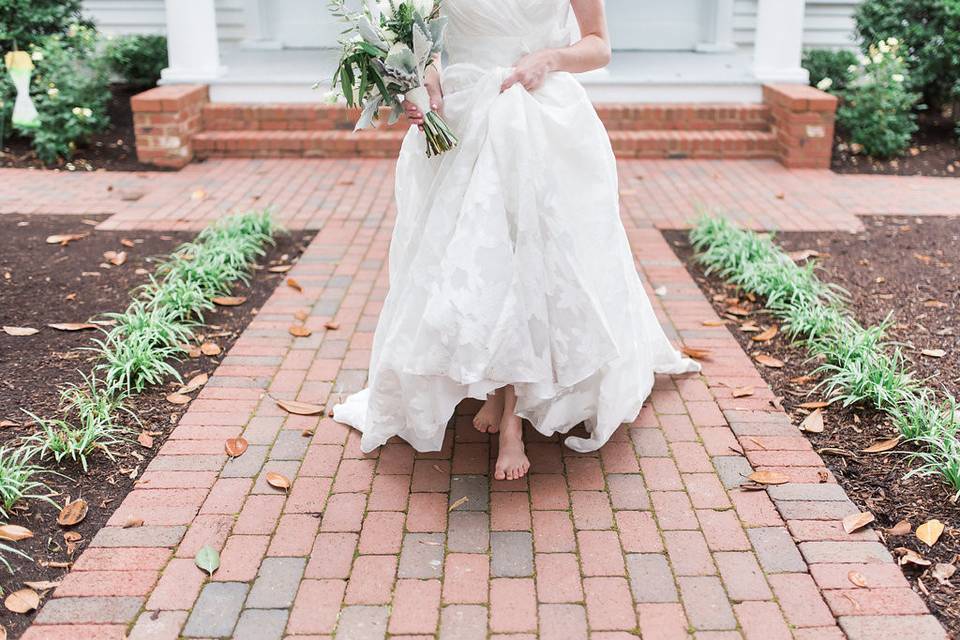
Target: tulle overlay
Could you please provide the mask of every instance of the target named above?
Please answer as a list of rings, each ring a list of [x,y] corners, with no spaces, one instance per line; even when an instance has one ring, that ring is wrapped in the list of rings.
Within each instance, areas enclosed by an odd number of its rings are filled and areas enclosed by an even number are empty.
[[[592,451],[603,445],[620,424],[634,420],[651,389],[655,372],[675,374],[699,370],[697,363],[681,357],[665,337],[640,282],[619,215],[616,165],[606,133],[581,85],[569,73],[551,73],[543,88],[531,93],[517,85],[501,94],[500,87],[513,62],[525,52],[568,43],[568,0],[444,0],[449,19],[448,64],[443,73],[444,117],[461,139],[460,147],[437,158],[426,159],[423,136],[413,127],[404,140],[396,171],[397,217],[389,254],[390,288],[378,321],[371,357],[369,386],[334,407],[334,419],[363,431],[361,449],[369,452],[397,435],[422,452],[441,449],[446,425],[460,399],[480,398],[500,387],[513,383],[518,397],[516,412],[543,434],[563,433],[584,421],[590,438],[568,437],[565,444],[577,451]]]

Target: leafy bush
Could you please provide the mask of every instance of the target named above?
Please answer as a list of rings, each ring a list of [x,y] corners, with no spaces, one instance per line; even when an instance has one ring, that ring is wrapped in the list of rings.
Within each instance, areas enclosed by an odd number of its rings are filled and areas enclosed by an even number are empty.
[[[73,25],[92,27],[92,23],[84,18],[81,13],[82,4],[81,0],[0,0],[0,53],[16,49],[28,50],[29,46],[50,35],[66,35]]]
[[[960,0],[865,0],[858,8],[855,14],[856,29],[867,51],[866,45],[895,37],[903,46],[903,55],[911,72],[912,89],[921,90],[927,103],[940,107],[948,104],[954,97],[960,97]]]
[[[136,86],[145,88],[154,86],[160,78],[161,71],[168,65],[167,41],[164,35],[129,35],[109,39],[104,52],[111,71],[126,82]]]
[[[847,50],[814,49],[805,51],[803,55],[802,66],[809,71],[809,84],[825,91],[836,92],[845,89],[854,77],[851,67],[855,67],[858,63],[858,57],[854,52]]]
[[[86,142],[91,135],[106,128],[109,123],[107,104],[110,96],[106,69],[97,51],[97,33],[88,27],[74,24],[65,35],[51,35],[43,37],[29,47],[35,67],[31,83],[31,95],[39,114],[40,126],[21,133],[31,138],[33,147],[42,161],[49,164],[72,157],[77,145]],[[7,74],[3,73],[0,79],[0,102],[12,105],[15,97],[15,90]],[[10,109],[0,107],[5,129],[9,130]]]
[[[861,145],[869,155],[882,158],[899,155],[906,149],[917,126],[913,110],[921,95],[910,90],[907,67],[899,52],[900,46],[896,39],[892,38],[870,46],[867,55],[861,58],[861,65],[850,70],[855,77],[848,87],[839,93],[842,102],[837,112],[837,121],[849,134],[852,142]]]

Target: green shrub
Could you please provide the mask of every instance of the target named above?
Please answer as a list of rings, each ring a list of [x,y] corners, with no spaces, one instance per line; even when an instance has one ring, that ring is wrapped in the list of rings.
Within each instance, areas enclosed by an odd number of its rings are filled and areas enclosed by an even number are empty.
[[[27,50],[29,46],[50,35],[66,35],[73,25],[92,27],[92,23],[81,15],[82,0],[0,0],[0,54],[15,49]]]
[[[167,43],[165,36],[159,35],[130,35],[109,39],[105,49],[105,55],[111,72],[120,77],[127,83],[140,87],[146,88],[154,86],[160,78],[161,70],[168,66]]]
[[[855,14],[856,29],[865,46],[894,37],[903,44],[903,55],[911,72],[912,89],[921,91],[927,103],[939,107],[949,104],[958,94],[960,87],[960,0],[865,0],[858,8]]]
[[[858,63],[858,57],[854,52],[847,50],[814,49],[805,51],[803,55],[802,66],[809,71],[809,84],[825,91],[836,92],[845,89],[854,77],[851,67],[855,67]]]
[[[104,130],[110,124],[106,106],[110,97],[107,72],[101,56],[97,52],[97,33],[88,27],[74,24],[66,34],[45,36],[29,47],[35,66],[31,83],[31,95],[39,114],[40,127],[19,133],[31,138],[33,147],[41,160],[49,165],[71,157],[78,145],[87,141],[94,133]],[[15,90],[7,74],[3,73],[0,79],[0,102],[12,104],[15,97]],[[5,130],[10,130],[10,109],[0,108]]]
[[[887,158],[901,154],[910,143],[911,137],[917,129],[916,116],[913,110],[921,95],[910,90],[907,66],[899,53],[900,45],[894,38],[871,46],[858,67],[853,72],[855,77],[848,87],[839,93],[842,102],[837,112],[837,123],[849,133],[851,141],[862,146],[869,155],[881,158]]]

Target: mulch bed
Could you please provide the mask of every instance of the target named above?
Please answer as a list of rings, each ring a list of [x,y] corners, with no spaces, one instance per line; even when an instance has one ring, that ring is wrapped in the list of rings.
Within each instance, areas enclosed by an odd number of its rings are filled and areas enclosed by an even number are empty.
[[[0,417],[21,424],[0,430],[0,446],[11,444],[34,430],[24,409],[42,417],[56,417],[58,385],[76,381],[93,367],[93,355],[77,349],[90,345],[96,331],[64,332],[45,327],[50,322],[85,322],[100,313],[125,310],[130,290],[148,279],[144,270],[153,271],[156,257],[163,257],[193,234],[133,231],[94,231],[91,221],[72,216],[0,216],[3,233],[0,240],[0,325],[25,326],[41,329],[35,336],[15,337],[0,333]],[[70,563],[111,516],[188,407],[171,404],[164,397],[180,385],[172,382],[132,397],[129,404],[147,430],[157,435],[149,449],[134,441],[115,449],[115,463],[99,452],[90,457],[90,472],[85,474],[79,464],[70,463],[56,469],[66,477],[50,476],[44,479],[58,495],[53,499],[62,505],[68,498],[85,498],[90,510],[84,521],[68,530],[78,532],[83,538],[69,551],[64,538],[65,529],[56,524],[58,508],[35,500],[20,506],[12,522],[32,529],[35,537],[12,544],[32,557],[32,562],[13,555],[9,559],[17,572],[13,576],[0,566],[0,585],[6,594],[21,587],[25,581],[56,581],[67,571],[62,565],[42,566],[45,562]],[[233,294],[249,298],[239,307],[222,307],[208,314],[202,333],[226,352],[284,276],[258,269],[250,287],[238,283]],[[277,244],[259,264],[290,264],[301,254],[312,234],[300,232],[277,237]],[[212,373],[222,357],[204,357],[182,361],[177,368],[185,380],[202,372]],[[0,620],[12,637],[18,637],[34,617],[3,611]],[[65,246],[45,244],[48,235],[90,232],[89,236]],[[126,250],[130,258],[121,266],[109,266],[102,256],[103,252]],[[132,249],[122,246],[121,238],[134,241]],[[135,437],[140,428],[129,420]],[[45,466],[54,467],[53,459],[46,459]]]
[[[855,174],[917,175],[947,177],[960,177],[960,143],[954,129],[954,123],[949,119],[924,113],[918,119],[919,129],[915,135],[912,143],[903,157],[886,160],[875,159],[862,153],[854,153],[855,147],[851,146],[849,136],[838,127],[833,150],[831,168],[838,173]]]
[[[904,344],[904,352],[920,378],[928,378],[928,384],[960,396],[960,218],[871,217],[862,219],[867,229],[861,233],[785,233],[777,236],[778,243],[787,251],[815,250],[821,254],[818,260],[820,279],[843,286],[851,294],[850,309],[864,326],[880,323],[891,311],[897,324],[890,330],[890,338]],[[893,454],[864,454],[862,449],[897,434],[885,415],[861,405],[845,409],[832,406],[824,410],[825,432],[807,435],[837,479],[858,506],[875,514],[878,533],[891,550],[901,547],[912,549],[934,563],[957,563],[960,558],[960,512],[954,491],[937,477],[903,479],[913,467],[905,455]],[[783,369],[760,367],[761,373],[796,425],[810,413],[797,405],[825,399],[814,389],[818,381],[799,384],[790,380],[810,373],[816,366],[804,348],[792,346],[782,334],[767,343],[756,343],[732,321],[727,327],[750,355],[767,354],[787,363]],[[720,316],[726,312],[726,297],[740,298],[742,305],[754,311],[749,319],[763,327],[776,323],[763,312],[762,302],[753,302],[715,276],[707,276],[695,261],[685,233],[673,230],[665,235]],[[950,631],[960,638],[960,603],[954,583],[941,584],[929,574],[910,564],[903,568],[914,588]],[[946,525],[946,531],[932,549],[912,535],[891,535],[888,530],[901,520],[908,520],[913,528],[935,517]],[[923,349],[942,349],[948,353],[943,359],[920,355]],[[909,444],[897,448],[910,451]]]
[[[132,111],[130,107],[130,98],[144,89],[118,84],[111,86],[111,98],[108,109],[111,124],[107,130],[93,136],[89,143],[79,148],[72,159],[53,166],[46,166],[37,158],[28,139],[16,136],[5,138],[0,149],[0,167],[47,169],[69,171],[88,171],[101,170],[124,171],[166,171],[153,165],[141,163],[137,160]]]

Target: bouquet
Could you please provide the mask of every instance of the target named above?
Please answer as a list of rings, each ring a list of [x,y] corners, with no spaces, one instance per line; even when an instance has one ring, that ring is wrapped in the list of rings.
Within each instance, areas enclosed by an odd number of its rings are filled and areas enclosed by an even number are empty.
[[[424,85],[426,71],[440,55],[447,18],[439,16],[440,0],[365,0],[359,12],[349,12],[345,6],[346,0],[330,0],[331,13],[350,25],[341,40],[343,50],[333,81],[333,90],[339,89],[349,106],[363,108],[355,130],[376,126],[381,106],[393,108],[388,121],[392,125],[403,113],[400,97],[413,102],[424,113],[423,130],[426,137],[428,158],[438,155],[456,146],[459,141],[439,114],[432,111],[428,92]]]

